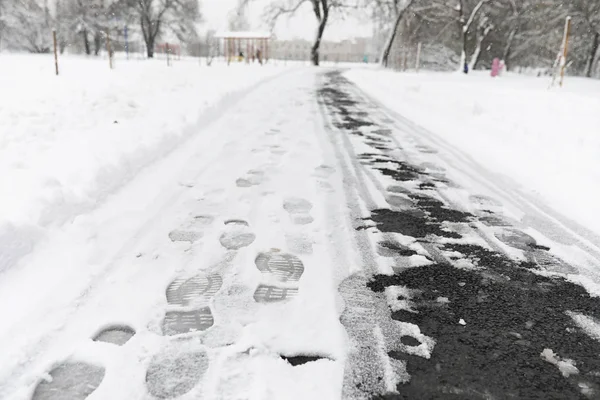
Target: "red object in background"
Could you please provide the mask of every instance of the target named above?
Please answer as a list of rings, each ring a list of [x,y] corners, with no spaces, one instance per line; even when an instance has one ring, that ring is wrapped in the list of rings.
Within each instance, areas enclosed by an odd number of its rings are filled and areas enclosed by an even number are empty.
[[[491,76],[494,77],[498,76],[500,74],[501,68],[501,63],[499,58],[494,58],[492,63]]]

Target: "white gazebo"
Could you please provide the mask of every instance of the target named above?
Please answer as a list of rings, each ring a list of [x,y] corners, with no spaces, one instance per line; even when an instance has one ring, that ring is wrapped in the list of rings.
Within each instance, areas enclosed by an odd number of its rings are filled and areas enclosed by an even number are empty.
[[[220,32],[215,35],[216,38],[223,40],[224,55],[227,59],[228,64],[234,59],[248,63],[256,61],[262,63],[269,60],[269,47],[272,36],[271,32],[261,32],[241,31],[239,32]]]

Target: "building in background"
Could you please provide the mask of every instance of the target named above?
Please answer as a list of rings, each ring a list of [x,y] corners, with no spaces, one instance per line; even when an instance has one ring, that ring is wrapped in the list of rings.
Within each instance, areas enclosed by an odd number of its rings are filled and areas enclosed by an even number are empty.
[[[339,42],[327,41],[322,41],[320,49],[320,60],[326,62],[378,62],[378,50],[376,44],[372,38],[352,38],[354,39],[344,40]],[[309,61],[311,49],[313,42],[301,39],[294,40],[274,40],[272,43],[272,58],[281,60],[302,61]]]

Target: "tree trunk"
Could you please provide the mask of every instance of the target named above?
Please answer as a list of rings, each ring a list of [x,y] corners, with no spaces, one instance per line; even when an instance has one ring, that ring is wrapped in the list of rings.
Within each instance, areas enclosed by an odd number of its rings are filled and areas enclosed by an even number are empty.
[[[319,56],[320,46],[325,28],[328,21],[329,9],[325,1],[322,13],[317,30],[316,38],[314,43],[311,49],[311,60],[314,66],[319,66]]]
[[[476,47],[469,63],[468,70],[470,71],[474,70],[479,60],[479,59],[481,52],[481,47],[483,40],[478,40]]]
[[[466,74],[468,74],[469,70],[468,71],[467,56],[467,48],[468,32],[466,28],[466,26],[462,25],[461,30],[462,28],[462,49],[461,54],[460,69]]]
[[[380,63],[382,67],[387,67],[389,62],[389,58],[394,42],[396,38],[399,25],[405,13],[415,0],[409,0],[402,10],[399,11],[397,15],[385,46],[382,52]]]
[[[592,46],[587,64],[586,65],[586,77],[591,78],[592,76],[593,71],[596,59],[596,54],[597,56],[598,49],[600,46],[600,33],[595,31],[593,39]]]
[[[146,41],[147,50],[147,54],[148,58],[152,58],[154,57],[155,37],[149,37]]]
[[[101,36],[99,32],[96,32],[94,36],[94,55],[97,56],[98,56],[101,48],[101,42],[102,44],[101,37]]]
[[[491,27],[485,27],[480,29],[482,31],[478,31],[477,44],[469,64],[469,70],[474,70],[476,67],[480,57],[481,53],[482,45],[485,39],[491,30]]]
[[[140,22],[143,36],[147,49],[147,54],[148,58],[154,58],[154,50],[156,38],[160,30],[160,20],[156,22],[154,28],[149,16],[142,16]]]
[[[510,59],[512,51],[512,45],[516,36],[518,29],[517,27],[513,27],[511,31],[507,40],[507,42],[503,52],[502,59],[504,62],[504,64],[506,71],[509,71],[510,65]]]
[[[392,47],[396,37],[399,24],[403,16],[403,12],[400,12],[397,16],[385,46],[381,56],[381,60],[380,62],[383,67],[387,67],[389,62],[389,56],[391,52]]]
[[[86,55],[90,55],[91,53],[90,45],[87,28],[82,31],[82,33],[84,44],[85,51]]]

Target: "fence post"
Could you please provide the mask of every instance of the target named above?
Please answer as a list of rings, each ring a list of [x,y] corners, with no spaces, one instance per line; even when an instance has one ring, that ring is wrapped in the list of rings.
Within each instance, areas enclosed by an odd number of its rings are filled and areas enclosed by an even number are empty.
[[[125,26],[124,29],[124,33],[125,45],[126,57],[128,61],[129,59],[129,50],[128,31],[128,26]]]
[[[565,71],[567,63],[568,47],[569,40],[571,28],[571,16],[567,16],[565,24],[565,28],[563,42],[563,53],[561,63],[561,72],[560,85],[562,88],[564,79]]]
[[[110,69],[113,69],[113,64],[111,47],[110,36],[110,32],[107,28],[106,33],[107,42],[106,40],[107,51],[108,53],[109,65]]]
[[[416,66],[416,70],[417,74],[419,72],[420,64],[420,60],[422,44],[423,43],[419,42],[417,48]]]
[[[54,55],[55,62],[55,66],[56,76],[60,75],[59,74],[58,60],[57,45],[57,37],[56,30],[54,30],[52,31],[53,35]]]

